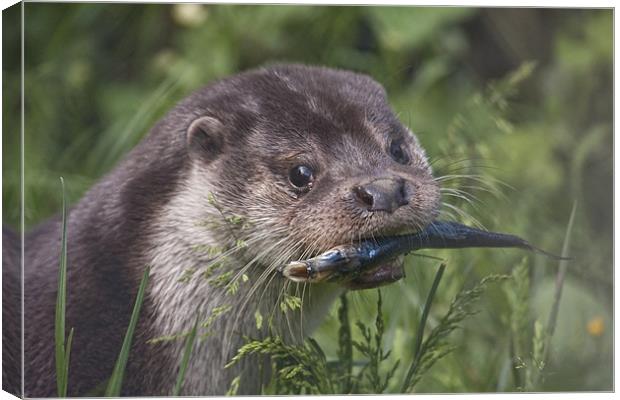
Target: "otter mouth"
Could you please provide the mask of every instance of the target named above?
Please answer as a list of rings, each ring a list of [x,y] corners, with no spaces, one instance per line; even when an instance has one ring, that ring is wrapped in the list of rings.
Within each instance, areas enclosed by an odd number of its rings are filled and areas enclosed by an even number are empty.
[[[387,238],[362,239],[358,244],[337,246],[314,257],[304,260],[292,261],[278,270],[287,278],[295,282],[315,283],[322,282],[338,283],[350,290],[357,290],[374,288],[396,282],[405,276],[404,267],[404,256],[395,253],[391,258],[383,256],[368,248],[367,244],[386,240]]]

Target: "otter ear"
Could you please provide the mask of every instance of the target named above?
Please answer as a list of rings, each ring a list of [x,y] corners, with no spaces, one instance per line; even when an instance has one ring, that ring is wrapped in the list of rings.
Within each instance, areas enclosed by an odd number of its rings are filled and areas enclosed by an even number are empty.
[[[191,123],[187,131],[187,142],[190,155],[199,157],[205,161],[209,162],[215,159],[221,152],[224,145],[224,125],[218,119],[208,116],[204,116],[198,118]]]

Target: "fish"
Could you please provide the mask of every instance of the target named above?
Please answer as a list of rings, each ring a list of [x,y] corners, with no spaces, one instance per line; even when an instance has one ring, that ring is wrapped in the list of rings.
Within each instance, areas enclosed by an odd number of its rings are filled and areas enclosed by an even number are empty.
[[[511,234],[488,231],[449,221],[434,221],[424,229],[415,233],[404,235],[389,236],[363,240],[354,244],[340,245],[309,259],[292,261],[279,267],[278,271],[285,277],[294,282],[316,283],[321,282],[338,282],[352,280],[363,272],[383,264],[395,258],[420,249],[496,248],[517,248],[541,254],[556,260],[566,259],[536,247],[518,236]]]

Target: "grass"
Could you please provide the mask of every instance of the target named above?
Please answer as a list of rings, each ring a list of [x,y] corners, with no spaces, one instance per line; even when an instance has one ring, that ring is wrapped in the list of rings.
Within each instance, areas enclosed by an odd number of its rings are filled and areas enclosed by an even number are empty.
[[[62,204],[62,211],[61,222],[62,226],[61,249],[58,277],[58,285],[55,318],[55,351],[57,386],[58,397],[66,397],[69,379],[69,369],[71,349],[74,330],[72,327],[65,343],[66,307],[67,277],[67,210],[64,180],[61,176]],[[132,341],[143,301],[149,275],[149,269],[147,266],[139,287],[130,321],[123,343],[112,374],[108,381],[105,391],[105,397],[116,397],[120,396],[123,379]],[[182,372],[187,365],[186,357],[184,354]],[[183,375],[179,375],[178,386],[182,383]],[[193,333],[195,337],[195,326]]]
[[[116,397],[120,396],[125,370],[131,347],[131,345],[144,297],[145,290],[148,282],[150,269],[148,266],[144,272],[138,291],[127,331],[118,357],[114,369],[105,391],[105,397]]]
[[[381,291],[377,290],[376,316],[373,327],[358,320],[356,324],[360,339],[354,339],[350,328],[347,295],[341,297],[338,311],[339,331],[339,346],[335,360],[330,360],[325,351],[316,340],[309,338],[301,345],[286,344],[278,335],[273,334],[263,339],[248,339],[226,367],[231,367],[247,357],[254,355],[260,355],[271,360],[273,375],[261,394],[271,395],[296,394],[310,395],[371,393],[375,394],[396,393],[411,393],[416,385],[435,363],[453,351],[456,347],[448,343],[447,338],[468,317],[476,314],[474,306],[489,284],[509,280],[509,275],[489,275],[470,289],[462,289],[452,301],[448,310],[424,341],[422,339],[428,317],[446,266],[442,264],[437,271],[429,292],[418,327],[413,355],[413,361],[401,382],[395,382],[401,359],[392,358],[392,349],[386,350],[384,340],[386,319],[383,314]],[[234,394],[241,375],[233,381],[229,394]]]
[[[66,305],[67,275],[67,210],[64,180],[61,176],[62,204],[62,220],[61,252],[59,265],[58,284],[55,319],[55,344],[57,387],[58,397],[66,397],[69,378],[69,369],[71,346],[74,331],[72,327],[65,343]],[[126,367],[130,352],[132,342],[142,306],[151,268],[147,267],[144,272],[138,291],[125,337],[111,376],[108,380],[104,393],[106,397],[120,397]],[[196,337],[201,316],[197,315],[194,325],[187,338],[176,382],[172,392],[173,397],[180,394]]]
[[[200,321],[200,315],[201,314],[197,313],[196,319],[194,324],[186,340],[185,346],[177,378],[174,388],[172,392],[172,396],[179,396],[182,389],[186,371],[188,366],[191,355],[192,350],[196,339],[198,326]]]
[[[72,327],[65,343],[66,307],[67,275],[67,211],[64,178],[60,178],[62,194],[62,216],[61,251],[58,276],[58,286],[55,317],[55,352],[56,366],[57,388],[58,397],[66,397],[67,392],[71,345],[74,331]]]
[[[414,349],[414,358],[401,387],[401,392],[405,393],[410,391],[413,387],[412,382],[415,373],[417,372],[422,354],[421,350],[424,332],[425,327],[432,303],[446,266],[445,264],[441,264],[436,274],[425,304],[422,315],[416,335],[416,341]]]
[[[572,235],[575,218],[577,203],[574,202],[567,226],[561,254],[562,258],[559,263],[559,267],[556,276],[554,299],[552,308],[549,315],[546,330],[542,357],[541,357],[543,365],[547,363],[549,356],[549,352],[551,341],[555,331],[560,307],[560,302],[564,285],[569,259],[570,240]],[[538,380],[542,379],[541,375]]]
[[[563,287],[566,275],[567,268],[569,260],[569,252],[570,240],[574,223],[576,209],[577,203],[575,202],[571,211],[564,240],[561,254],[562,258],[559,263],[558,271],[556,277],[556,289],[554,297],[553,306],[548,320],[547,329],[547,340],[549,341],[553,335],[555,330],[559,310]],[[544,348],[549,349],[548,345]]]

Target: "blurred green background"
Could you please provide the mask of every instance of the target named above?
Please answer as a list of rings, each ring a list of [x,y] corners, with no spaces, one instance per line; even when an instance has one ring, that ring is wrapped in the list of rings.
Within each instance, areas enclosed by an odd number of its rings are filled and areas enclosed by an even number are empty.
[[[443,199],[462,211],[443,210],[465,223],[479,222],[489,229],[514,232],[545,249],[560,253],[572,204],[577,203],[568,274],[544,380],[535,390],[612,390],[612,376],[612,269],[613,11],[577,9],[496,9],[456,8],[202,5],[59,4],[25,3],[25,221],[27,229],[60,210],[59,176],[64,176],[73,203],[147,133],[150,127],[177,101],[212,80],[269,62],[299,62],[344,68],[367,73],[384,85],[400,118],[416,132],[434,163],[436,175],[476,175],[445,183],[477,197],[471,204],[454,196]],[[491,287],[478,305],[479,312],[450,337],[457,350],[437,363],[416,388],[421,392],[519,391],[511,355],[511,309],[505,286]],[[4,11],[3,223],[17,228],[19,220],[19,151],[20,108],[19,7]],[[383,289],[388,345],[405,366],[410,362],[414,334],[438,261],[410,256],[406,280]],[[504,250],[426,251],[449,262],[427,325],[435,326],[457,291],[491,273],[508,273],[522,260],[523,252]],[[530,343],[535,319],[546,323],[553,296],[557,263],[540,256],[527,256],[530,284],[526,331]],[[355,318],[369,321],[374,317],[375,291],[350,295]],[[336,317],[333,311],[316,335],[327,351],[335,352]],[[526,364],[532,345],[527,345],[522,362]]]

